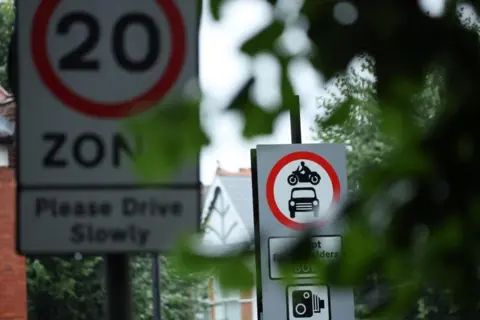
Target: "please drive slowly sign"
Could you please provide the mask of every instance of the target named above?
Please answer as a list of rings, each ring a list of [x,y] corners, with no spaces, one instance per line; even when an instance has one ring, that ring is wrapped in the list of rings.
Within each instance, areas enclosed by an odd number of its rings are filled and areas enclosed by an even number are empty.
[[[125,130],[127,120],[141,120],[158,114],[168,101],[175,101],[184,91],[185,86],[198,76],[198,48],[199,8],[198,1],[136,1],[124,0],[58,1],[30,0],[17,2],[17,21],[18,101],[17,149],[18,153],[17,210],[17,252],[26,255],[83,253],[96,254],[150,252],[169,252],[179,236],[199,230],[200,201],[199,154],[176,160],[178,165],[169,176],[153,177],[148,181],[142,180],[132,165],[153,146],[162,150],[154,161],[160,166],[172,158],[172,133],[168,137],[158,134],[154,143],[148,143],[150,138]]]

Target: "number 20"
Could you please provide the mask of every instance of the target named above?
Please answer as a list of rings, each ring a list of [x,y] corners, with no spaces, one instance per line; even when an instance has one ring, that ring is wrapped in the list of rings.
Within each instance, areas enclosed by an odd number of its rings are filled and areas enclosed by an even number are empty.
[[[160,52],[159,31],[153,19],[142,13],[131,13],[121,16],[114,25],[113,31],[112,46],[113,55],[118,64],[125,70],[133,72],[139,72],[146,71],[154,65]],[[66,35],[74,24],[79,23],[84,24],[88,30],[88,37],[74,49],[66,54],[60,59],[59,64],[60,70],[98,71],[100,68],[100,60],[92,58],[85,57],[97,46],[100,39],[100,26],[98,20],[93,16],[85,12],[73,12],[61,18],[56,29],[57,33],[61,35]],[[134,61],[126,55],[124,42],[126,29],[133,24],[137,24],[143,26],[147,33],[148,37],[148,50],[144,57],[138,61]]]

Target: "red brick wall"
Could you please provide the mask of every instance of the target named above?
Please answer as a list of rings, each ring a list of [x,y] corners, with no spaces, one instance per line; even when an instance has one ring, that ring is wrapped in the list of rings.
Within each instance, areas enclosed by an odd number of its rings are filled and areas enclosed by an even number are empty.
[[[241,319],[244,320],[252,320],[253,316],[253,306],[252,302],[242,302],[241,305]],[[251,288],[250,290],[244,291],[240,293],[240,298],[243,299],[251,299],[253,295],[253,291]]]
[[[14,170],[7,168],[0,168],[0,320],[27,320],[26,283],[26,272],[25,259],[15,253],[15,191]]]
[[[9,163],[8,163],[10,168],[12,168],[12,169],[16,167],[16,148],[14,143],[13,145],[9,146],[8,149],[8,159]]]
[[[252,302],[243,302],[245,303],[241,303],[241,319],[244,320],[252,320],[253,318]]]

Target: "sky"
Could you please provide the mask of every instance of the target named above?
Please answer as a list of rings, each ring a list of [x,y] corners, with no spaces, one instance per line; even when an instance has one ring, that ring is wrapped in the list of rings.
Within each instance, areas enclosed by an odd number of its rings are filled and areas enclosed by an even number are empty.
[[[239,168],[250,168],[249,150],[259,144],[277,144],[290,142],[289,119],[288,115],[280,117],[277,121],[272,135],[248,141],[242,138],[241,134],[243,121],[241,117],[233,113],[223,111],[225,106],[249,75],[253,66],[257,67],[257,71],[259,86],[255,96],[267,105],[278,101],[278,90],[273,90],[272,81],[280,73],[277,65],[267,56],[258,58],[252,61],[238,52],[238,48],[243,41],[268,24],[270,18],[270,10],[262,1],[250,0],[234,0],[222,11],[222,18],[220,22],[214,22],[209,13],[205,12],[201,26],[200,39],[200,81],[205,97],[203,106],[204,118],[204,127],[212,139],[211,144],[203,150],[201,158],[201,179],[204,184],[210,184],[214,177],[218,161],[223,169],[235,171]],[[296,67],[294,88],[300,96],[302,109],[301,113],[302,123],[302,139],[304,143],[313,141],[310,129],[313,123],[316,109],[316,98],[322,91],[322,80],[304,63],[299,62]],[[299,47],[305,45],[305,39],[294,36],[295,45]]]
[[[255,74],[259,83],[254,95],[262,104],[269,105],[279,101],[279,93],[274,84],[278,76],[279,69],[275,62],[267,55],[253,60],[239,53],[238,49],[242,42],[260,30],[271,21],[271,9],[261,0],[232,0],[223,8],[220,22],[214,21],[208,11],[208,0],[205,0],[204,11],[200,33],[200,83],[205,96],[202,108],[204,114],[203,125],[211,139],[211,144],[203,150],[201,157],[201,180],[203,184],[210,184],[213,180],[218,161],[221,167],[235,172],[240,168],[250,168],[249,150],[259,144],[290,144],[289,117],[286,113],[276,121],[272,135],[246,141],[241,135],[243,122],[240,116],[223,110],[228,102],[247,78],[251,71]],[[317,98],[326,95],[324,80],[304,61],[297,61],[292,68],[292,81],[295,92],[300,96],[301,108],[302,143],[314,143],[311,130],[316,114],[322,111],[318,109]],[[304,34],[298,30],[292,30],[284,39],[289,48],[296,50],[308,47],[308,40]],[[440,15],[444,7],[444,0],[418,0],[424,10],[429,10],[432,15]],[[288,5],[300,3],[300,0],[283,0]]]

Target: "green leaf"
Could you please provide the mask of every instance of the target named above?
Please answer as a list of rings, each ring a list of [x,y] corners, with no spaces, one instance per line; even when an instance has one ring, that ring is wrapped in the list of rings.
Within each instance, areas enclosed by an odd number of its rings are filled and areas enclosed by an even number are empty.
[[[349,230],[342,238],[342,253],[340,258],[334,268],[329,270],[329,274],[334,273],[338,279],[335,280],[343,284],[360,283],[363,281],[362,277],[371,265],[374,260],[381,251],[381,247],[382,241],[374,238],[369,230],[359,221],[351,223]]]
[[[253,87],[255,83],[255,79],[251,76],[245,83],[242,87],[237,93],[230,103],[230,108],[229,106],[228,110],[240,110],[242,106],[247,104],[250,103],[250,91]]]
[[[216,21],[220,20],[220,11],[225,1],[226,0],[210,0],[210,8],[212,15],[212,16]]]
[[[245,122],[242,134],[247,138],[251,138],[260,135],[272,134],[273,130],[273,124],[280,111],[276,110],[265,110],[250,100],[249,96],[250,90],[255,83],[253,78],[250,78],[238,93],[231,103],[231,105],[228,109],[228,111],[234,111],[240,113]]]
[[[229,289],[237,289],[244,290],[252,288],[254,285],[254,274],[245,261],[238,259],[233,259],[224,263],[218,267],[218,277],[220,285],[224,288]]]
[[[281,22],[275,21],[269,25],[261,31],[251,38],[243,43],[241,47],[241,51],[251,56],[253,56],[261,52],[266,51],[273,51],[273,49],[275,42],[280,36],[283,32],[284,26]]]
[[[252,138],[259,135],[267,135],[273,132],[274,119],[275,120],[278,114],[277,112],[265,110],[257,106],[251,104],[246,106],[245,105],[246,109],[244,114],[245,124],[243,131],[243,136],[246,138]]]
[[[247,289],[253,287],[254,277],[252,267],[248,264],[252,257],[248,245],[237,247],[235,251],[223,253],[213,253],[208,255],[199,252],[193,244],[198,242],[195,237],[185,236],[179,240],[172,256],[172,262],[177,270],[184,275],[193,272],[199,272],[205,274],[215,274],[219,279],[221,286],[228,289]]]
[[[323,128],[327,128],[332,126],[339,125],[346,122],[349,117],[351,107],[355,100],[353,98],[349,97],[335,107],[327,118],[321,121],[321,125]]]
[[[192,243],[194,240],[189,236],[184,236],[178,240],[177,244],[172,256],[172,262],[176,269],[180,272],[185,273],[189,273],[193,271],[199,272],[212,271],[215,267],[218,260],[213,257],[206,257],[202,255],[197,253],[192,247]]]
[[[142,147],[141,151],[136,154],[134,162],[134,168],[145,180],[154,181],[161,179],[169,178],[180,165],[194,162],[198,157],[202,147],[208,144],[209,140],[202,128],[200,122],[199,102],[185,101],[170,104],[164,104],[158,107],[152,112],[143,116],[126,120],[126,130],[134,136],[140,141]]]

